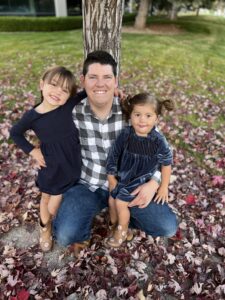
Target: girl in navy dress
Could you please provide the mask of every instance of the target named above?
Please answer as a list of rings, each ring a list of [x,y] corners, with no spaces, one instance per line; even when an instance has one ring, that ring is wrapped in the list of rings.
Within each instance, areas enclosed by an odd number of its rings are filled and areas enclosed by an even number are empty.
[[[72,73],[64,67],[54,67],[45,72],[40,82],[41,98],[41,102],[33,108],[25,113],[21,119],[13,126],[10,133],[12,138],[15,142],[23,151],[31,156],[38,163],[38,174],[36,183],[42,193],[40,204],[40,244],[41,248],[44,252],[51,250],[52,246],[51,221],[52,217],[55,216],[62,198],[62,194],[66,191],[78,181],[80,177],[81,167],[81,152],[78,132],[72,119],[72,108],[80,101],[79,96],[74,96],[76,93],[75,79]],[[40,146],[35,147],[25,138],[24,134],[29,129],[33,130],[40,141]]]
[[[107,240],[108,245],[114,247],[119,247],[124,241],[133,239],[132,232],[128,230],[130,215],[129,204],[137,195],[139,191],[137,187],[149,181],[157,170],[161,171],[162,178],[158,191],[155,197],[150,195],[149,204],[152,200],[158,203],[163,203],[168,202],[168,187],[171,173],[172,155],[170,148],[164,136],[155,127],[158,121],[158,117],[161,113],[163,108],[170,110],[174,109],[172,100],[159,101],[153,96],[144,92],[135,96],[122,102],[124,112],[126,119],[130,121],[131,126],[124,128],[116,140],[109,152],[106,169],[108,174],[109,190],[111,193],[109,200],[109,207],[111,226],[110,236]]]

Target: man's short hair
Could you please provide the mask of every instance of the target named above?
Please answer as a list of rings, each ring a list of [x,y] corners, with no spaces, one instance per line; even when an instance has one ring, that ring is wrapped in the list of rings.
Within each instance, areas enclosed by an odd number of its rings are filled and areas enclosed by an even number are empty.
[[[89,65],[96,63],[98,63],[102,65],[111,65],[112,67],[113,73],[116,78],[117,74],[117,64],[113,57],[108,52],[100,50],[95,50],[97,51],[90,52],[84,62],[83,67],[83,73],[84,77],[86,75],[88,71]]]

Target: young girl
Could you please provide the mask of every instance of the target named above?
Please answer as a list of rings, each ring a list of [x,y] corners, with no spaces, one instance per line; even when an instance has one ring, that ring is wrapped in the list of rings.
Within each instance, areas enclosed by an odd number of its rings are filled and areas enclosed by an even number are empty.
[[[150,94],[142,93],[122,102],[124,113],[127,120],[130,120],[131,125],[123,129],[110,150],[107,161],[106,167],[108,176],[109,188],[111,195],[109,199],[109,207],[111,226],[111,233],[107,241],[108,246],[119,247],[124,241],[132,239],[132,234],[128,229],[130,214],[128,204],[137,196],[131,193],[140,186],[150,180],[155,171],[161,170],[161,183],[154,201],[161,203],[168,202],[168,187],[171,173],[172,155],[171,151],[165,138],[155,127],[158,121],[158,117],[161,113],[163,107],[169,110],[173,110],[173,103],[170,99],[160,102]]]
[[[79,97],[69,97],[76,93],[75,79],[72,73],[64,67],[55,67],[46,71],[40,80],[41,102],[33,108],[25,113],[21,119],[11,129],[11,137],[22,150],[34,158],[38,165],[38,174],[36,183],[42,193],[40,205],[40,244],[41,248],[44,252],[51,250],[52,246],[51,221],[52,217],[55,216],[61,201],[63,193],[72,186],[80,178],[81,166],[81,152],[78,134],[77,130],[72,119],[72,110],[76,103],[80,101]],[[40,141],[40,146],[36,147],[29,142],[24,136],[25,132],[30,129],[33,130]]]

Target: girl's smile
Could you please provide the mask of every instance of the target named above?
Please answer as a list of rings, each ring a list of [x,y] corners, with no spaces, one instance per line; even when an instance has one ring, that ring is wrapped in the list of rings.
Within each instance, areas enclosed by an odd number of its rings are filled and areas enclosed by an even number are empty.
[[[131,124],[133,127],[137,135],[142,136],[147,136],[148,134],[157,123],[158,119],[158,118],[151,104],[144,104],[142,105],[135,105],[131,114]]]
[[[46,108],[53,109],[54,109],[65,104],[68,99],[70,95],[70,93],[67,87],[67,82],[59,82],[58,77],[56,76],[52,78],[51,82],[48,82],[41,80],[40,87],[43,97],[43,104]]]

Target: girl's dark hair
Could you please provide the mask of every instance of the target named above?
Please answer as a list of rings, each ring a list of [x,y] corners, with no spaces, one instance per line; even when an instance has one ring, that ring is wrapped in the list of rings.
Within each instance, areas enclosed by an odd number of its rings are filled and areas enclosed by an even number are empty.
[[[123,102],[122,100],[122,109],[126,119],[126,121],[128,121],[133,110],[135,105],[141,105],[148,104],[152,105],[153,108],[157,116],[162,114],[163,109],[170,111],[174,109],[174,102],[170,99],[163,100],[159,101],[156,97],[148,93],[141,93],[132,97],[128,96]]]
[[[76,94],[77,88],[75,81],[75,78],[71,71],[62,66],[58,66],[50,68],[42,75],[42,78],[41,78],[44,82],[51,83],[51,82],[56,75],[57,81],[57,85],[58,83],[61,87],[65,84],[63,83],[66,82],[66,87],[70,93],[70,95],[72,95]]]

